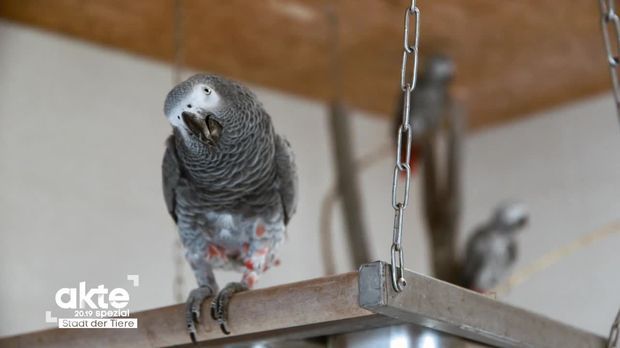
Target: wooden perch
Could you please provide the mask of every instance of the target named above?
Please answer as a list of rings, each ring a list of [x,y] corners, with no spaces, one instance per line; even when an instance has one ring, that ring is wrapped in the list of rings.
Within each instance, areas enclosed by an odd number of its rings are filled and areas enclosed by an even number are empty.
[[[212,344],[260,339],[294,339],[317,336],[332,332],[342,332],[354,327],[363,328],[374,323],[377,326],[380,316],[359,307],[357,303],[357,272],[241,293],[234,296],[230,303],[229,322],[232,335],[228,336],[224,335],[217,324],[209,317],[210,303],[203,303],[203,319],[197,329],[199,343],[208,340]],[[185,305],[181,304],[137,313],[130,316],[138,319],[138,329],[115,330],[111,329],[53,329],[7,338],[0,340],[0,347],[156,347],[192,344],[186,331],[184,317]]]
[[[210,347],[236,343],[296,340],[334,335],[367,329],[406,323],[487,344],[509,347],[525,346],[548,347],[604,347],[605,339],[511,306],[432,278],[411,272],[404,272],[408,285],[402,293],[395,293],[390,286],[389,266],[379,262],[363,265],[361,271],[241,293],[235,296],[230,303],[230,327],[233,335],[225,336],[208,316],[209,303],[203,305],[204,320],[198,327],[198,341]],[[192,346],[185,331],[184,304],[135,313],[132,317],[138,318],[139,329],[53,329],[0,339],[0,347],[133,347]]]

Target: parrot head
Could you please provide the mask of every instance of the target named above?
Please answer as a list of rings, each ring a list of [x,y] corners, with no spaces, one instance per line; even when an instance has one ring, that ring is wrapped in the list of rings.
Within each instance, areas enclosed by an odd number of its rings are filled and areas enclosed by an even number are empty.
[[[505,202],[497,207],[494,214],[494,223],[503,231],[510,233],[520,230],[527,225],[529,218],[528,208],[523,203],[509,202]]]
[[[197,74],[175,86],[167,95],[164,106],[164,113],[172,127],[178,130],[185,139],[193,139],[212,147],[218,145],[225,130],[229,126],[242,121],[243,111],[249,109],[248,104],[257,103],[256,99],[253,93],[243,86],[234,82],[215,75],[205,74]]]

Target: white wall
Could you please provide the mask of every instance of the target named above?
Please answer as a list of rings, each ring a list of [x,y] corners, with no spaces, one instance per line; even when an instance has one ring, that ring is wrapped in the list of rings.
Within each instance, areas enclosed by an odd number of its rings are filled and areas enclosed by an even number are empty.
[[[55,309],[53,296],[60,287],[73,287],[81,280],[110,287],[125,285],[124,275],[137,272],[141,277],[141,286],[131,295],[132,311],[172,304],[173,244],[177,234],[164,208],[160,185],[160,165],[164,140],[170,129],[162,114],[163,98],[171,86],[170,67],[160,63],[0,21],[0,309],[0,336],[45,328],[44,311]],[[611,97],[606,95],[538,115],[533,118],[472,135],[466,142],[464,231],[470,231],[503,198],[518,198],[530,205],[532,213],[531,227],[522,235],[520,267],[559,245],[620,218],[620,129],[615,118]],[[301,182],[301,202],[290,227],[289,240],[281,256],[283,265],[270,271],[258,282],[260,287],[322,276],[322,267],[318,242],[320,201],[334,178],[324,105],[266,89],[255,87],[279,130],[289,138],[296,152]],[[527,281],[504,298],[512,303],[604,335],[620,303],[620,233],[578,252]],[[393,214],[389,202],[392,164],[390,156],[362,174],[365,215],[372,234],[374,257],[387,260]],[[405,241],[407,267],[422,272],[428,271],[416,180],[412,206],[407,216]],[[359,114],[354,118],[355,142],[360,155],[386,143],[389,126],[385,121]],[[339,271],[352,269],[347,262],[339,218],[336,222]],[[217,274],[221,284],[239,276],[232,274]],[[193,286],[193,279],[186,269],[186,282]]]

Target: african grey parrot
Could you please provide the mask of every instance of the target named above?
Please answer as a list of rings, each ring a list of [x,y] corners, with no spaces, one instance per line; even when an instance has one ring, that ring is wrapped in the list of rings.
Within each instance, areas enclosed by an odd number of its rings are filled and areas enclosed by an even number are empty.
[[[212,318],[218,321],[223,332],[227,334],[227,304],[234,293],[252,288],[261,273],[277,263],[276,252],[285,238],[286,227],[297,208],[297,177],[294,159],[289,143],[275,132],[269,115],[251,91],[238,83],[215,75],[198,74],[177,85],[169,92],[165,101],[164,114],[172,126],[172,133],[167,140],[162,169],[164,198],[169,212],[175,222],[186,253],[186,257],[196,277],[198,287],[190,292],[186,305],[187,330],[194,342],[196,334],[195,323],[199,320],[201,305],[205,299],[215,295],[218,290],[213,268],[243,271],[241,282],[227,284],[214,298],[211,309]]]
[[[517,252],[516,233],[522,229],[528,222],[528,214],[527,209],[524,205],[517,203],[504,203],[496,209],[490,221],[477,229],[467,242],[463,265],[462,286],[480,292],[485,292],[495,287],[508,273],[516,260]]]

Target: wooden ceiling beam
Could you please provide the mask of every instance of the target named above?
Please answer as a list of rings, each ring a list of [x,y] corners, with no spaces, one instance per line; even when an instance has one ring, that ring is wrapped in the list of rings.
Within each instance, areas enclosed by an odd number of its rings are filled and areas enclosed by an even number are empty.
[[[444,54],[454,58],[457,70],[455,91],[469,112],[469,126],[475,128],[504,122],[529,113],[609,90],[610,83],[604,57],[596,1],[588,0],[557,1],[545,0],[497,1],[493,0],[418,0],[421,11],[421,53],[423,57],[433,54]],[[182,4],[185,17],[185,64],[195,69],[211,71],[249,82],[320,100],[328,100],[331,96],[329,72],[329,33],[324,0],[276,0],[256,1],[234,0],[183,0]],[[131,1],[115,0],[2,0],[0,4],[0,17],[169,62],[173,60],[173,24],[174,2],[170,0]],[[392,114],[397,99],[401,53],[403,16],[407,1],[381,0],[333,0],[339,18],[343,60],[344,99],[355,107],[387,116]]]

